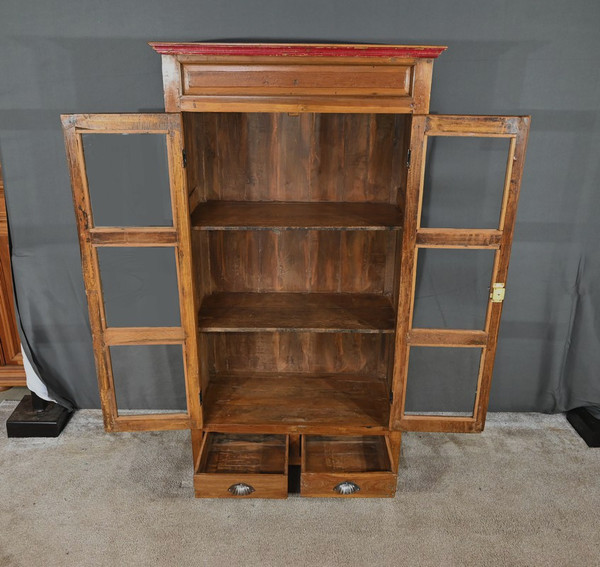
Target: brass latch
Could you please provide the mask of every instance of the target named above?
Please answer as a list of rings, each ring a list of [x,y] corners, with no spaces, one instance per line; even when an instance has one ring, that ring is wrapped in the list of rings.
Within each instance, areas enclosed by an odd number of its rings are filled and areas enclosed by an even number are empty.
[[[505,295],[505,283],[493,283],[492,288],[490,294],[490,299],[495,303],[500,303],[504,301]]]

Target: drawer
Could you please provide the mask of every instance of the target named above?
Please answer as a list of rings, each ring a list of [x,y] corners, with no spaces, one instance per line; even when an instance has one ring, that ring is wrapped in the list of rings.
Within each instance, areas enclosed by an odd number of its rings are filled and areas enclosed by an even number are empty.
[[[365,64],[345,65],[323,64],[261,64],[249,65],[197,63],[188,62],[182,65],[182,95],[236,95],[240,96],[279,95],[291,95],[295,96],[328,94],[338,95],[389,96],[397,97],[410,96],[414,65],[388,64]]]
[[[301,495],[313,497],[394,497],[396,484],[396,475],[393,471],[390,449],[385,436],[303,436],[301,483]]]
[[[194,477],[195,497],[214,498],[286,498],[288,490],[288,463],[289,441],[287,435],[266,435],[207,433],[203,439],[199,458]]]

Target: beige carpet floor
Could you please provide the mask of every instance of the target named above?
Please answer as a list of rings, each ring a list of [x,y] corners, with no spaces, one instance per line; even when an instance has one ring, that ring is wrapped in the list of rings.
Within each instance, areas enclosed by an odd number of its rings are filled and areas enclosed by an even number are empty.
[[[396,499],[306,499],[294,496],[282,501],[194,500],[188,432],[104,434],[99,411],[79,411],[59,439],[7,439],[4,424],[0,433],[0,566],[9,567],[182,566],[186,565],[263,566],[600,566],[600,449],[588,449],[562,416],[531,414],[490,414],[486,431],[482,435],[405,434]],[[0,402],[0,424],[4,422],[17,402]]]

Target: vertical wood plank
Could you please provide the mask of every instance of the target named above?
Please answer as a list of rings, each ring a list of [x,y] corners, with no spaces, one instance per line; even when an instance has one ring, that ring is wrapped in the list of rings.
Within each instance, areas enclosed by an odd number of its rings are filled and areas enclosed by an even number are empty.
[[[308,201],[310,197],[310,184],[309,180],[311,132],[305,127],[306,119],[305,115],[291,116],[283,112],[278,117],[278,135],[273,147],[278,148],[275,154],[280,174],[276,192],[272,195],[274,200],[283,201]]]
[[[80,247],[83,277],[87,295],[90,324],[104,424],[106,431],[110,432],[114,430],[116,420],[118,416],[110,352],[103,340],[103,333],[106,325],[97,254],[96,249],[91,245],[89,231],[94,226],[81,137],[76,130],[77,116],[61,116],[65,140],[67,157],[71,179],[73,197]]]
[[[370,115],[369,127],[368,165],[365,196],[370,200],[376,202],[390,202],[394,203],[396,198],[393,172],[395,163],[401,158],[398,151],[395,133],[396,118],[392,115],[378,115]]]
[[[221,194],[218,174],[220,157],[217,150],[217,119],[218,115],[214,113],[198,113],[196,120],[196,128],[198,140],[199,156],[190,156],[191,159],[200,159],[202,164],[201,181],[204,186],[204,192],[207,200],[216,199],[221,198]]]
[[[369,147],[371,143],[371,125],[373,115],[363,114],[348,114],[343,116],[344,146],[345,155],[344,155],[343,186],[344,195],[342,200],[353,202],[371,201],[372,197],[368,192],[368,173]]]
[[[394,431],[386,436],[386,443],[387,443],[390,455],[390,461],[392,466],[392,470],[394,473],[398,473],[399,466],[399,462],[401,450],[401,433]]]
[[[259,231],[255,236],[255,240],[259,243],[258,250],[258,263],[255,270],[258,280],[257,291],[275,291],[280,290],[278,269],[280,241],[279,236],[273,231]]]
[[[180,314],[181,324],[186,337],[183,344],[184,367],[188,412],[192,428],[202,428],[202,408],[200,402],[200,384],[197,327],[196,322],[197,302],[192,261],[192,248],[187,183],[182,161],[183,143],[183,127],[181,114],[168,114],[167,119],[169,128],[167,137],[171,201],[173,210],[173,223],[178,236],[178,243],[176,250]]]
[[[341,245],[342,231],[309,231],[309,236],[312,254],[311,258],[309,280],[309,289],[312,291],[327,292],[341,292]]]
[[[406,394],[406,385],[408,369],[409,348],[407,338],[412,319],[416,274],[416,239],[425,163],[426,141],[425,132],[426,116],[413,116],[410,136],[411,166],[408,170],[408,175],[405,202],[400,271],[401,277],[398,281],[399,288],[398,295],[397,326],[396,325],[392,387],[394,398],[390,414],[390,429],[399,430]]]
[[[414,69],[413,98],[412,108],[415,114],[427,114],[429,111],[431,87],[433,67],[433,59],[417,59]]]
[[[283,231],[277,234],[278,247],[277,264],[277,290],[305,292],[310,290],[309,286],[310,278],[309,270],[311,249],[309,240],[307,237],[307,231],[297,230]]]
[[[503,232],[500,247],[495,255],[495,261],[491,283],[506,283],[516,220],[516,216],[525,159],[530,123],[530,117],[521,117],[518,123],[518,131],[510,147],[502,210],[500,215],[499,228]],[[487,413],[501,317],[503,302],[495,303],[489,301],[485,329],[488,334],[487,346],[483,349],[481,367],[477,391],[474,414],[476,431],[483,430]]]
[[[246,150],[245,115],[238,113],[218,113],[216,117],[216,132],[215,132],[218,174],[215,181],[219,184],[220,191],[219,198],[234,201],[243,199],[246,186]]]
[[[316,136],[316,144],[320,162],[318,181],[318,186],[313,192],[316,201],[337,201],[342,200],[345,162],[345,127],[344,116],[339,114],[325,114],[320,116],[318,123],[319,129]]]
[[[384,292],[387,263],[387,240],[391,235],[383,231],[343,231],[341,236],[342,254],[341,268],[342,272],[341,279],[342,292],[379,293]]]
[[[180,102],[182,93],[180,65],[176,56],[172,55],[162,55],[162,68],[163,84],[165,108],[165,112],[180,112]]]

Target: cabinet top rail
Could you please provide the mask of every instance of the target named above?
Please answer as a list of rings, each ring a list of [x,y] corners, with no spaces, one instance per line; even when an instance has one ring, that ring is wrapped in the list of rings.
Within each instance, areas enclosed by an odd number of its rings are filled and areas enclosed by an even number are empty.
[[[149,45],[159,54],[178,55],[233,56],[256,56],[333,57],[363,57],[436,58],[448,47],[445,46],[409,45],[362,44],[331,44],[291,43],[287,44],[279,43],[214,43],[192,42],[187,43],[159,42],[150,42]]]

